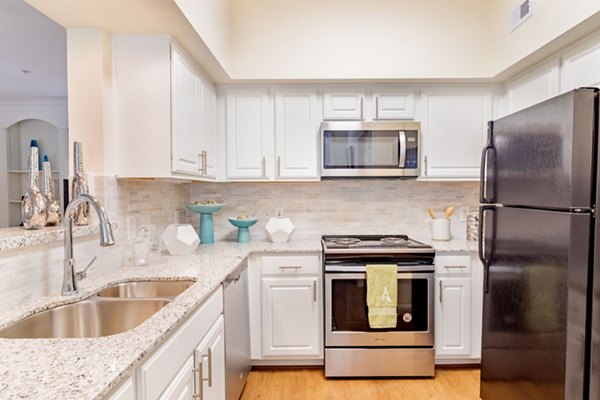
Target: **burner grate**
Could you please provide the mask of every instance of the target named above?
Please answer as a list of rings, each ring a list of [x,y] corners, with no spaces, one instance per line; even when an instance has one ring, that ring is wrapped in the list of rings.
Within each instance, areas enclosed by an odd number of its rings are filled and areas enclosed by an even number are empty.
[[[334,238],[330,240],[337,245],[348,246],[357,244],[361,242],[361,240],[357,238],[347,237],[344,237],[340,238]]]
[[[407,239],[399,237],[384,237],[380,239],[381,244],[388,246],[401,245],[406,245],[410,242]]]

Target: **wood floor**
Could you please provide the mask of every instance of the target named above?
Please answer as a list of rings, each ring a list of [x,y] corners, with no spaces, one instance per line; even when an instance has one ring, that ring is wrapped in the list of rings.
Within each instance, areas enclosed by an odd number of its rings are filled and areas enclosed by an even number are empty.
[[[437,369],[435,379],[325,379],[323,369],[316,369],[289,369],[253,370],[250,374],[241,400],[313,400],[317,399],[334,400],[479,400],[479,369],[474,368],[464,369]]]

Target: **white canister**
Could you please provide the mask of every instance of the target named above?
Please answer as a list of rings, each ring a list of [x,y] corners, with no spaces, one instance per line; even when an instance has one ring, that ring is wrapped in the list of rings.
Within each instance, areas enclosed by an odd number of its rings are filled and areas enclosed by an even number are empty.
[[[446,241],[451,239],[450,228],[450,219],[442,218],[437,218],[432,220],[432,240],[439,240]]]

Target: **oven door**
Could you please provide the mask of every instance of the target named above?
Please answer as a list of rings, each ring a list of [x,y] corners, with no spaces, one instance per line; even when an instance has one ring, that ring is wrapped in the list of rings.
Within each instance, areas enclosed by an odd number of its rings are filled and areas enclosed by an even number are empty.
[[[366,273],[325,273],[325,347],[392,346],[396,347],[409,346],[433,346],[434,342],[433,321],[433,272],[413,273],[398,273],[398,302],[397,306],[398,320],[396,328],[376,329],[369,328],[368,317],[368,308],[366,304]]]

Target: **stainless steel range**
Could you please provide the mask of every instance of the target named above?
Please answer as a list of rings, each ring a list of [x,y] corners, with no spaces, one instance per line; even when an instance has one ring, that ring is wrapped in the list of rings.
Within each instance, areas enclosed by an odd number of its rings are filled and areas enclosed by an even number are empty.
[[[434,376],[434,339],[433,322],[434,260],[435,250],[430,246],[411,239],[404,235],[359,235],[355,236],[322,236],[325,285],[325,371],[326,377],[361,376]],[[396,264],[398,269],[398,281],[397,324],[395,328],[373,329],[369,326],[366,299],[366,267],[371,264]]]

